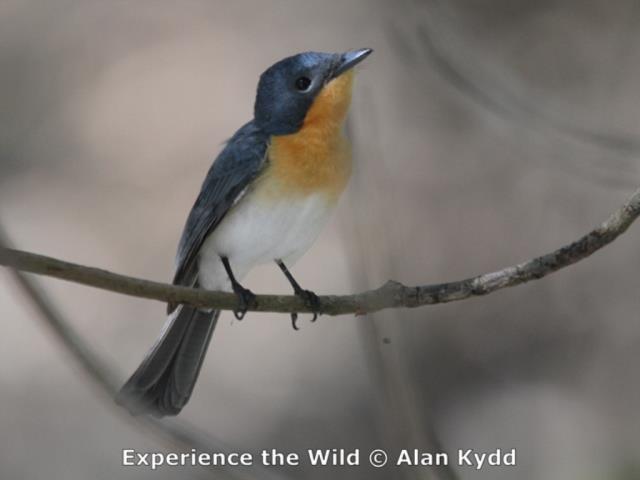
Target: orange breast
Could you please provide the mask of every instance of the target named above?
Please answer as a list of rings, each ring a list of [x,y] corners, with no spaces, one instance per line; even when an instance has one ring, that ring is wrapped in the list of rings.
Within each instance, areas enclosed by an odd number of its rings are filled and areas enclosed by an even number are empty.
[[[351,151],[349,143],[342,133],[342,129],[350,103],[353,78],[353,72],[349,71],[328,83],[318,94],[307,114],[301,130],[293,134],[272,137],[268,152],[270,165],[261,184],[274,186],[268,189],[272,195],[308,195],[314,193],[324,193],[336,200],[347,184],[351,171]]]

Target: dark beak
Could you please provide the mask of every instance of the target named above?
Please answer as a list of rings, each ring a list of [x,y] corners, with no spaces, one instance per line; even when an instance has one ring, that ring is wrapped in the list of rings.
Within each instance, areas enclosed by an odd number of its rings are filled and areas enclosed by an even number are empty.
[[[365,48],[356,50],[349,51],[341,55],[338,65],[332,73],[331,78],[335,78],[348,70],[352,68],[366,58],[373,50],[369,48]]]

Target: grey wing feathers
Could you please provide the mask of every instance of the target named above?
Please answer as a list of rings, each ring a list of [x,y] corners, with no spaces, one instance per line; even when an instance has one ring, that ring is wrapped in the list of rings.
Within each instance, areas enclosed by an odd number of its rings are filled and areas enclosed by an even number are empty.
[[[149,413],[159,417],[178,414],[190,398],[219,315],[218,311],[201,310],[187,305],[169,305],[168,310],[170,316],[160,337],[138,368],[121,389],[116,400],[135,414]],[[198,273],[197,262],[200,249],[207,235],[214,230],[232,206],[264,168],[268,138],[251,122],[240,129],[231,139],[211,167],[205,179],[200,193],[188,217],[178,249],[174,284],[198,287]]]
[[[251,122],[244,126],[231,138],[210,169],[204,181],[199,195],[188,217],[180,242],[176,259],[176,271],[173,281],[175,285],[193,286],[197,280],[197,259],[200,248],[206,237],[219,223],[249,185],[264,168],[268,141],[268,137]],[[175,309],[175,305],[169,305],[168,309],[169,313]]]

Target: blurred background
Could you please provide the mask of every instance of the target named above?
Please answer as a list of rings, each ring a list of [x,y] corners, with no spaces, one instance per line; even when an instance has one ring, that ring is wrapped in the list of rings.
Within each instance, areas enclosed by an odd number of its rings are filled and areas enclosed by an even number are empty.
[[[376,51],[359,69],[349,127],[356,154],[355,175],[331,225],[293,270],[302,285],[319,293],[354,293],[393,278],[410,285],[454,280],[516,263],[568,243],[606,218],[640,183],[640,27],[640,5],[636,0],[258,1],[70,1],[0,0],[0,220],[18,248],[149,279],[170,280],[177,239],[206,171],[225,140],[251,116],[258,74],[278,59],[303,50],[339,51],[368,46]],[[225,312],[216,331],[193,398],[179,417],[241,452],[272,448],[303,453],[306,448],[419,449],[434,451],[517,449],[517,466],[482,468],[314,468],[304,465],[281,472],[282,478],[417,479],[640,479],[640,321],[638,226],[591,258],[541,281],[463,302],[408,311],[390,311],[368,317],[302,318],[295,333],[287,315],[250,314],[240,323]],[[53,336],[5,271],[0,269],[0,313],[4,330],[0,340],[0,468],[1,478],[225,478],[221,470],[122,467],[122,448],[165,452],[173,449],[106,399]],[[164,305],[44,278],[37,278],[59,309],[122,382],[130,375],[164,323]],[[244,284],[259,293],[289,293],[289,286],[276,267],[254,270]],[[267,478],[266,474],[244,471],[245,478]]]

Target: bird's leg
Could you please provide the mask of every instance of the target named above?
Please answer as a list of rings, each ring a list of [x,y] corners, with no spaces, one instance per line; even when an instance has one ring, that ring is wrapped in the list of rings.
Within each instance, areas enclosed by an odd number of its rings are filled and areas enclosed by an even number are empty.
[[[221,256],[220,258],[223,264],[227,274],[231,282],[232,288],[234,292],[238,297],[240,306],[240,310],[234,310],[235,317],[239,320],[243,319],[249,307],[257,304],[255,294],[241,285],[236,279],[233,273],[227,257]]]
[[[298,283],[281,260],[277,259],[276,262],[286,277],[293,288],[295,295],[300,297],[308,308],[312,311],[313,315],[312,322],[316,321],[317,317],[321,313],[320,308],[320,304],[318,296],[313,291],[302,289]],[[298,330],[296,323],[298,315],[296,312],[291,313],[292,325],[294,330]]]

